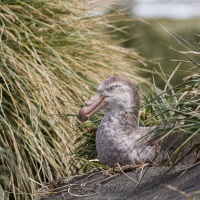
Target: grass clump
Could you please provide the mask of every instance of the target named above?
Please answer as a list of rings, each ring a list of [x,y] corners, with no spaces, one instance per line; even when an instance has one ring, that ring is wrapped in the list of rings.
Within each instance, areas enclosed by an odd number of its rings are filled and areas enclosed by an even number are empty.
[[[176,86],[171,86],[168,82],[164,91],[154,88],[155,90],[151,93],[145,95],[145,101],[143,109],[143,113],[141,113],[141,123],[146,126],[150,126],[154,125],[158,126],[158,135],[152,140],[166,140],[163,144],[163,148],[166,149],[173,145],[175,145],[174,151],[171,160],[171,166],[173,167],[181,162],[183,165],[183,160],[187,161],[188,165],[198,161],[200,153],[200,125],[199,121],[200,117],[199,112],[199,105],[200,101],[199,97],[200,93],[200,75],[186,77],[182,83]],[[182,138],[180,144],[176,145],[174,139],[178,137]],[[161,129],[160,126],[164,126]]]
[[[74,172],[75,167],[79,163],[73,163],[69,166],[70,155],[74,148],[74,140],[83,128],[78,125],[76,130],[74,127],[79,123],[74,117],[83,98],[88,95],[88,90],[94,88],[92,83],[96,83],[99,77],[105,77],[112,74],[128,74],[132,76],[135,74],[130,63],[143,63],[143,59],[133,51],[114,46],[106,42],[107,34],[100,31],[100,26],[108,24],[106,16],[89,17],[84,3],[74,1],[45,1],[41,0],[31,1],[22,0],[20,1],[6,1],[0,2],[0,40],[0,117],[0,183],[5,195],[5,199],[33,199],[35,191],[42,182],[48,182],[61,176],[65,176]]]

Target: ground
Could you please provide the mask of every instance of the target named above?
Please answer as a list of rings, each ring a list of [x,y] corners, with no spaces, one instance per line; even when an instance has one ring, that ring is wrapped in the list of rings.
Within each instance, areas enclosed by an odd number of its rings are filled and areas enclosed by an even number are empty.
[[[145,169],[142,171],[132,171],[125,173],[118,173],[114,175],[110,176],[106,175],[100,171],[96,171],[85,174],[81,176],[76,176],[60,180],[56,182],[50,183],[46,188],[44,187],[39,191],[44,194],[44,198],[39,199],[52,200],[65,200],[69,199],[78,200],[78,199],[85,200],[143,200],[182,200],[186,199],[195,200],[200,200],[200,164],[197,165],[186,170],[184,166],[175,168],[166,174],[165,173],[168,168],[160,167],[151,167],[146,171]],[[137,181],[140,179],[141,172],[144,176],[140,182]],[[49,188],[54,188],[53,190]]]

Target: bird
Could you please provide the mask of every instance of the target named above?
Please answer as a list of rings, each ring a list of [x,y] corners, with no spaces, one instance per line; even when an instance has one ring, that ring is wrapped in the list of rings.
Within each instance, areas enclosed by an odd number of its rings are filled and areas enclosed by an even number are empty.
[[[138,121],[140,105],[140,97],[135,85],[128,79],[120,76],[112,76],[99,85],[97,93],[86,102],[84,107],[80,109],[78,116],[79,120],[82,122],[89,120],[92,115],[103,109],[107,111],[106,112],[97,130],[96,137],[96,145],[97,155],[100,163],[109,167],[113,167],[116,163],[122,166],[129,165],[142,165],[146,163],[160,163],[167,160],[169,157],[169,151],[174,150],[176,147],[171,148],[167,151],[162,150],[161,143],[148,142],[157,134],[157,129],[154,127],[142,127],[138,125]]]

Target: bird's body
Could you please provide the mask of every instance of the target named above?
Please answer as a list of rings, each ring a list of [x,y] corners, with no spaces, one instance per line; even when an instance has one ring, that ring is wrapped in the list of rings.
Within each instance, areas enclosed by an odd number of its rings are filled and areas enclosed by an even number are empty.
[[[133,134],[130,134],[127,130],[127,133],[124,129],[123,124],[121,126],[121,122],[120,118],[115,118],[109,117],[109,114],[107,114],[102,121],[97,131],[96,136],[96,146],[99,160],[102,164],[112,167],[114,163],[118,163],[121,165],[141,164],[143,163],[150,162],[154,159],[155,155],[155,146],[145,146],[144,141],[145,135],[149,132],[150,128],[140,127],[135,127]],[[111,129],[112,126],[112,131]]]
[[[156,128],[148,127],[138,127],[138,118],[139,108],[140,104],[139,95],[135,87],[129,80],[119,77],[114,76],[106,80],[99,86],[97,94],[88,101],[85,106],[79,112],[79,119],[82,121],[86,121],[94,114],[101,109],[105,109],[106,113],[100,124],[97,131],[96,138],[96,147],[99,160],[102,164],[112,167],[116,163],[123,165],[142,164],[154,161],[159,162],[164,159],[168,156],[168,152],[159,152],[161,147],[157,144],[148,143],[152,136],[156,134],[156,131],[152,134],[147,134]]]
[[[121,134],[119,127],[115,125],[115,121],[114,123],[107,121],[106,123],[102,122],[97,131],[96,138],[96,145],[99,161],[103,164],[112,167],[115,163],[119,163],[121,165],[125,165],[140,164],[148,162],[150,162],[154,159],[155,155],[155,147],[153,146],[146,146],[144,145],[142,140],[140,141],[141,137],[146,134],[148,133],[148,129],[144,129],[140,127],[136,128],[133,133],[136,135],[130,134]],[[110,127],[115,127],[115,128],[111,130],[113,131],[109,131]]]

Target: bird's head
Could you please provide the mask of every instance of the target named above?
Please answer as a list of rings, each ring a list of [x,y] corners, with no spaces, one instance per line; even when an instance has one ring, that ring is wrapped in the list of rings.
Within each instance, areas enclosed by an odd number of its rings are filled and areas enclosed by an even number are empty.
[[[82,121],[86,121],[93,115],[97,112],[102,109],[104,109],[108,112],[112,112],[113,111],[117,112],[123,110],[128,110],[126,109],[132,110],[137,114],[138,114],[139,104],[139,96],[137,91],[134,85],[128,80],[124,78],[116,76],[114,76],[105,80],[98,88],[97,94],[95,96],[91,97],[89,101],[87,101],[84,107],[79,111],[79,115],[78,118]]]

